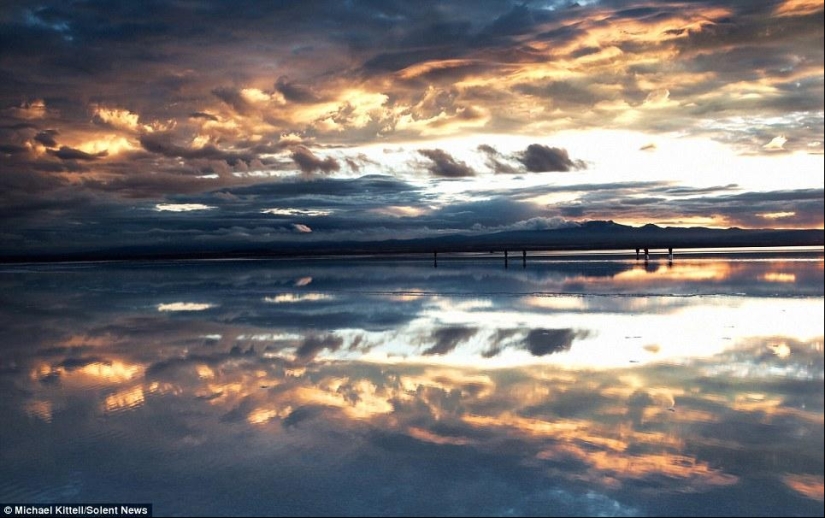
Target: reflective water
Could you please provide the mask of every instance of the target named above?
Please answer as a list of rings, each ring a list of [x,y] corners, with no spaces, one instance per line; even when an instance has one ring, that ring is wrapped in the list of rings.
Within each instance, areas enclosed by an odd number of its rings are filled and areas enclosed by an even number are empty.
[[[0,502],[150,502],[156,514],[377,515],[823,515],[823,259],[820,253],[678,258],[675,262],[601,258],[511,261],[509,270],[492,260],[393,261],[267,261],[7,266],[0,270]]]

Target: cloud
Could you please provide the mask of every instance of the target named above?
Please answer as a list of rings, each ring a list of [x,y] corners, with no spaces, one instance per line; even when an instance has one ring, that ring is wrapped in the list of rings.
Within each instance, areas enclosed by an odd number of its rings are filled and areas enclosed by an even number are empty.
[[[574,340],[589,337],[589,332],[581,330],[565,329],[543,329],[532,329],[525,338],[522,345],[527,350],[534,356],[543,356],[557,353],[569,350]]]
[[[197,203],[160,203],[155,206],[155,211],[181,212],[185,212],[205,210],[214,209],[215,207]]]
[[[157,310],[161,312],[195,311],[203,311],[215,307],[215,305],[210,303],[177,302],[172,303],[162,303],[157,306]]]
[[[73,148],[66,146],[61,146],[57,151],[51,149],[47,150],[48,153],[62,160],[74,160],[93,161],[108,155],[106,150],[96,153],[89,153]]]
[[[804,189],[762,192],[755,191],[735,192],[742,190],[736,186],[716,186],[704,189],[664,186],[628,187],[616,186],[613,191],[591,191],[581,196],[574,201],[555,204],[554,208],[563,218],[580,219],[592,219],[641,220],[667,222],[700,218],[704,221],[714,222],[716,226],[754,228],[815,228],[822,225],[822,216],[824,208],[823,189]],[[673,226],[694,226],[684,223]],[[782,215],[781,219],[774,219],[774,215]]]
[[[146,151],[172,158],[199,159],[222,160],[232,165],[242,162],[248,163],[255,159],[253,155],[246,153],[238,153],[221,150],[212,144],[206,144],[201,147],[190,148],[177,145],[170,142],[175,136],[168,132],[154,132],[140,135],[140,144]]]
[[[650,105],[664,105],[669,102],[670,92],[667,88],[662,88],[650,92],[644,100],[643,104]]]
[[[770,151],[784,151],[784,144],[789,140],[785,136],[781,135],[774,138],[768,143],[763,146],[763,149]]]
[[[101,107],[103,106],[96,106],[94,114],[96,120],[101,122],[106,125],[117,128],[134,131],[138,131],[147,128],[139,123],[139,115],[123,109]]]
[[[491,358],[499,354],[510,344],[506,343],[519,333],[520,329],[498,329],[495,334],[491,337],[488,349],[482,352],[482,357],[487,358]]]
[[[217,87],[211,91],[213,95],[228,105],[236,112],[241,115],[248,115],[253,108],[253,106],[247,98],[243,96],[240,90],[229,87]]]
[[[312,233],[312,229],[308,226],[304,224],[300,224],[294,223],[296,224],[292,224],[292,228],[298,233],[304,234],[308,233]]]
[[[426,356],[447,354],[456,348],[459,344],[468,340],[474,336],[479,329],[474,327],[454,326],[442,327],[432,332],[430,339],[435,342],[432,346],[422,351],[422,355]]]
[[[311,217],[320,216],[326,216],[332,213],[328,210],[308,210],[288,208],[268,208],[259,211],[264,214],[269,214],[277,216],[307,216]]]
[[[565,149],[551,147],[539,144],[531,144],[524,151],[517,155],[516,159],[524,165],[527,171],[532,172],[568,172],[572,170],[585,169],[586,165],[583,161],[579,160],[574,161],[569,158],[568,153]]]
[[[440,149],[422,149],[417,152],[434,162],[428,166],[429,172],[436,177],[449,178],[455,178],[476,176],[474,172],[465,162],[455,160],[451,155]]]
[[[339,349],[343,343],[343,339],[335,335],[326,335],[320,336],[316,335],[312,335],[305,338],[297,349],[295,354],[300,361],[305,362],[310,361],[322,351],[326,349],[333,352]]]
[[[307,148],[303,146],[297,146],[292,152],[291,157],[301,171],[306,174],[311,174],[319,171],[327,174],[340,170],[340,164],[332,157],[327,157],[323,159],[319,158]]]
[[[220,120],[217,116],[207,112],[193,112],[189,114],[189,118],[200,119],[204,119],[210,121],[217,122]]]
[[[10,144],[4,144],[0,146],[0,153],[3,153],[9,155],[28,153],[30,149],[25,146]]]
[[[707,116],[715,119],[721,105],[733,116],[762,113],[821,112],[821,55],[817,52],[821,29],[816,2],[801,10],[799,2],[744,7],[742,3],[697,3],[678,9],[666,4],[628,8],[620,3],[590,3],[579,7],[546,9],[538,5],[503,2],[493,6],[454,2],[434,8],[396,5],[390,9],[347,3],[322,10],[291,5],[255,9],[256,17],[215,6],[203,10],[178,4],[139,14],[124,7],[70,12],[46,1],[42,12],[58,12],[65,34],[46,29],[52,25],[6,23],[3,43],[11,72],[4,84],[3,113],[22,119],[61,117],[66,122],[81,122],[88,116],[87,93],[97,85],[110,85],[101,95],[110,106],[124,106],[145,120],[176,120],[179,127],[193,122],[212,123],[211,130],[225,132],[225,148],[255,133],[266,139],[287,131],[322,133],[321,121],[334,120],[328,131],[350,143],[393,134],[404,117],[423,123],[414,130],[459,132],[483,126],[455,124],[462,116],[485,121],[485,129],[540,131],[598,125],[653,130],[675,128],[693,133]],[[388,102],[377,107],[364,132],[340,132],[363,123],[364,117],[336,118],[346,108],[353,85]],[[185,18],[200,26],[215,27],[218,34],[233,35],[210,38],[195,30],[172,30],[167,20]],[[451,93],[437,105],[422,101],[422,90],[429,86]],[[31,18],[31,9],[11,6],[9,20]],[[262,63],[278,62],[276,81]],[[119,89],[140,81],[140,88]],[[822,133],[811,125],[804,133]],[[126,30],[122,20],[133,20]],[[305,35],[313,44],[300,43]],[[327,30],[331,23],[342,30]]]
[[[39,132],[34,138],[34,140],[42,144],[46,147],[51,148],[57,147],[57,142],[54,137],[58,134],[58,130],[45,130]]]
[[[405,181],[388,175],[365,175],[357,178],[318,178],[308,182],[301,178],[289,179],[276,182],[261,183],[253,185],[234,186],[226,190],[237,196],[252,197],[268,197],[269,199],[298,198],[306,196],[321,198],[327,197],[340,198],[344,200],[355,199],[360,196],[359,202],[367,202],[371,200],[380,203],[389,201],[393,203],[418,198],[418,189]],[[365,196],[365,192],[369,192],[371,196]],[[300,206],[293,203],[293,207]],[[381,200],[376,200],[377,195]]]
[[[514,166],[503,161],[506,158],[494,148],[491,146],[486,144],[482,144],[477,147],[477,151],[480,151],[486,155],[486,165],[497,174],[501,173],[508,174],[518,174],[524,171]]]
[[[520,329],[515,328],[511,329],[500,329],[491,337],[489,347],[481,353],[484,358],[489,358],[499,355],[504,349],[512,347],[528,350],[533,356],[546,356],[570,350],[573,340],[587,338],[591,334],[585,330],[576,330],[568,328],[556,329],[535,328],[529,330],[525,335]]]
[[[277,79],[274,86],[277,91],[280,92],[287,101],[298,103],[311,103],[318,102],[319,98],[308,88],[302,85],[290,81],[287,76],[282,76]]]
[[[33,101],[24,101],[19,106],[7,108],[4,112],[17,119],[30,120],[42,119],[46,117],[48,110],[45,102],[41,99],[37,99]]]

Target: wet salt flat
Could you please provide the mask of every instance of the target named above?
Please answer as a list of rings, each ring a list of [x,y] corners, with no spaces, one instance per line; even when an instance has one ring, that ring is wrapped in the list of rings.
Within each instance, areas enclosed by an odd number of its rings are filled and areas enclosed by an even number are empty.
[[[823,256],[820,252],[677,257],[673,264],[659,257],[647,264],[631,258],[533,258],[523,269],[519,256],[506,270],[499,260],[439,258],[437,269],[427,260],[324,260],[74,264],[3,266],[0,276],[0,401],[4,423],[0,430],[0,502],[148,502],[157,515],[219,514],[326,515],[823,515]]]

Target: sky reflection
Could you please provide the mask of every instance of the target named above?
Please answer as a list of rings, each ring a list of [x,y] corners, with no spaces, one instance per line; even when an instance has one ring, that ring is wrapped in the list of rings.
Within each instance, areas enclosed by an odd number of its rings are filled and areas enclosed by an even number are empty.
[[[446,262],[436,270],[422,262],[284,263],[276,262],[180,264],[14,267],[0,273],[2,341],[0,352],[0,404],[8,425],[0,429],[1,501],[149,501],[158,514],[430,514],[593,515],[774,514],[821,515],[823,503],[823,273],[821,254],[795,261],[697,261],[641,269],[632,261],[543,262],[510,271],[490,262]]]

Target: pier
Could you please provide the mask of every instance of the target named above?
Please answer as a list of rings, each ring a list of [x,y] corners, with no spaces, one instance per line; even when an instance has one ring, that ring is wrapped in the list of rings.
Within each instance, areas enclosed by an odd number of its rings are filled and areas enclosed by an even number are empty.
[[[647,264],[650,262],[651,256],[649,247],[640,248],[638,247],[634,249],[637,262],[640,258],[640,251],[643,250],[644,256],[644,263]],[[668,264],[672,264],[674,259],[673,247],[667,247],[667,256]]]

